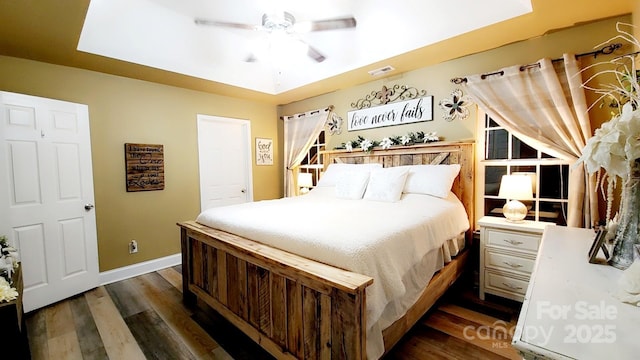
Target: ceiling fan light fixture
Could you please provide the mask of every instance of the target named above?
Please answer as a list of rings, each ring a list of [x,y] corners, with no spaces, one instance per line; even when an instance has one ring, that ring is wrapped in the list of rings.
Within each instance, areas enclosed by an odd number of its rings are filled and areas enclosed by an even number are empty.
[[[288,32],[292,28],[295,23],[295,17],[290,13],[285,11],[281,13],[271,14],[263,14],[262,19],[262,24],[263,28],[269,32],[278,31],[284,31]]]
[[[286,53],[293,53],[294,56],[285,57],[288,60],[295,58],[298,53],[305,53],[310,58],[319,63],[326,60],[326,56],[320,51],[304,41],[299,35],[303,33],[352,28],[356,26],[356,21],[353,16],[330,19],[310,21],[304,21],[297,24],[295,18],[291,13],[284,11],[263,13],[261,25],[254,25],[196,18],[194,22],[198,25],[214,26],[258,31],[266,36],[266,49],[264,52],[261,46],[253,46],[259,49],[250,54],[244,61],[253,62],[266,57],[273,59],[275,57],[281,57]],[[266,55],[260,55],[261,52]]]

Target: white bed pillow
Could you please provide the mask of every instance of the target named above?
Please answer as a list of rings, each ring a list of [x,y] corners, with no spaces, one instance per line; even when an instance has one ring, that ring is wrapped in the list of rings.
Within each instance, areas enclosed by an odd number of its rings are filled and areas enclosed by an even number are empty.
[[[365,164],[351,164],[335,163],[329,165],[327,169],[321,177],[316,186],[318,187],[327,186],[336,186],[339,180],[347,173],[354,171],[366,172],[367,174],[373,169],[382,167],[382,164],[377,163]]]
[[[365,200],[381,201],[386,202],[394,202],[399,200],[402,194],[409,169],[408,167],[393,167],[389,168],[376,169],[372,170],[364,197]]]
[[[340,198],[357,200],[362,198],[365,192],[370,176],[370,172],[358,171],[344,172],[342,177],[337,182],[335,187],[336,197]]]
[[[442,198],[446,198],[450,192],[454,181],[460,171],[460,164],[442,165],[418,165],[408,166],[409,172],[405,183],[403,192],[430,195]]]

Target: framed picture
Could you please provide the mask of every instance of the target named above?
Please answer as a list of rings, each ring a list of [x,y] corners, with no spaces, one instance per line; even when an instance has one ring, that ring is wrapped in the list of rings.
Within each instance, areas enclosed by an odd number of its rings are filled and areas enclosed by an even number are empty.
[[[273,140],[266,138],[256,138],[256,165],[273,165]]]
[[[163,145],[151,144],[124,143],[126,174],[126,192],[163,190],[165,185],[164,166],[164,150]]]
[[[589,251],[589,263],[597,263],[597,256],[601,248],[604,254],[606,260],[609,258],[609,252],[605,244],[605,239],[607,231],[604,227],[600,227],[596,234],[593,242]]]

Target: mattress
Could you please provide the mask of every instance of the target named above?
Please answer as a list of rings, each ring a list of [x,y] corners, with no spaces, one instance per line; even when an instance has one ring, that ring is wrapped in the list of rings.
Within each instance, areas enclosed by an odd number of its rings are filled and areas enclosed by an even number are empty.
[[[303,196],[261,201],[214,208],[203,211],[196,219],[198,223],[228,232],[321,262],[372,277],[375,281],[367,289],[367,355],[369,359],[378,359],[384,352],[382,330],[399,318],[416,300],[433,275],[460,246],[460,235],[469,228],[468,218],[462,204],[452,192],[445,199],[421,194],[403,194],[398,202],[386,202],[342,199],[334,196],[335,192],[330,186],[315,189]]]

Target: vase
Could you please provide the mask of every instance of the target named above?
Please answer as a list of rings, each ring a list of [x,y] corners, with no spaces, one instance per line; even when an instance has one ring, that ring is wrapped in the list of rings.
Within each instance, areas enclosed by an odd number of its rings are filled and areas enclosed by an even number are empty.
[[[622,207],[619,221],[614,240],[614,245],[611,257],[608,261],[610,265],[623,270],[627,268],[633,263],[637,247],[640,246],[640,159],[636,159],[631,165],[631,170],[624,185],[622,197]]]

